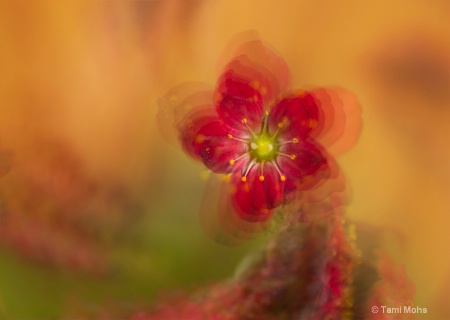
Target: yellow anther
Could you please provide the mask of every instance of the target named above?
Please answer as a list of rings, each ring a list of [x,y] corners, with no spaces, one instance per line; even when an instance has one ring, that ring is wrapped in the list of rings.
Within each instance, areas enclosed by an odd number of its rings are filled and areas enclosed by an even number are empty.
[[[205,137],[203,137],[205,136],[201,134],[197,134],[195,138],[195,142],[197,143],[201,143],[203,142]]]
[[[281,181],[285,181],[286,179],[287,178],[283,175],[280,176]]]
[[[262,175],[258,177],[260,178],[259,179],[261,182],[264,181],[264,176]]]
[[[229,161],[230,165],[234,165],[235,164],[235,160],[233,159],[232,159]]]
[[[255,80],[251,82],[251,86],[255,89],[258,89],[260,85],[259,81]]]
[[[270,111],[268,110],[266,110],[265,113],[267,116],[269,115]]]
[[[293,160],[296,158],[296,155],[293,154],[289,157]]]
[[[228,138],[232,139],[233,137],[233,135],[231,134],[226,135],[228,136]]]
[[[299,139],[297,138],[293,138],[292,141],[294,143],[298,143],[299,141]]]
[[[260,91],[261,95],[265,96],[267,93],[267,88],[263,86],[260,88]]]
[[[242,182],[246,182],[247,180],[246,176],[243,176],[241,179]]]
[[[247,123],[247,119],[245,117],[242,121],[242,123],[246,124]]]
[[[317,126],[318,122],[314,119],[310,119],[309,123],[309,127],[311,128],[315,128]]]
[[[278,128],[282,128],[284,125],[284,123],[280,122],[278,124]]]

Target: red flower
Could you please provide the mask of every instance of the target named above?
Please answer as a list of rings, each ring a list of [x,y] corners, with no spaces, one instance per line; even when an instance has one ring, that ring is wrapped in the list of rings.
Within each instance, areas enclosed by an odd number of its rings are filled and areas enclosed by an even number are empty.
[[[193,139],[183,139],[185,149],[192,149],[195,154],[212,172],[231,175],[232,194],[231,198],[235,208],[245,220],[254,221],[265,219],[273,209],[282,204],[286,194],[303,187],[305,183],[311,185],[310,181],[321,171],[327,170],[327,161],[324,150],[311,138],[311,131],[317,128],[319,119],[319,109],[317,101],[311,93],[304,93],[288,95],[273,105],[265,105],[263,100],[264,92],[258,82],[250,83],[250,79],[235,77],[227,72],[222,78],[217,90],[216,106],[217,116],[209,119],[195,133],[189,132],[188,136]]]
[[[250,222],[259,222],[266,221],[277,207],[298,197],[298,192],[313,188],[326,178],[333,174],[332,169],[333,160],[318,141],[324,142],[329,147],[342,135],[346,117],[340,91],[327,89],[316,89],[309,91],[288,91],[290,81],[289,70],[283,59],[256,37],[250,41],[245,33],[246,40],[234,50],[220,77],[214,92],[197,84],[190,84],[192,88],[197,87],[198,92],[191,94],[187,86],[177,87],[160,100],[160,121],[167,117],[167,110],[174,110],[172,118],[179,133],[179,137],[184,150],[193,157],[203,162],[206,167],[215,173],[224,174],[229,182],[226,202],[217,209],[227,215],[231,212],[236,213],[240,219]],[[221,224],[231,224],[227,220]]]

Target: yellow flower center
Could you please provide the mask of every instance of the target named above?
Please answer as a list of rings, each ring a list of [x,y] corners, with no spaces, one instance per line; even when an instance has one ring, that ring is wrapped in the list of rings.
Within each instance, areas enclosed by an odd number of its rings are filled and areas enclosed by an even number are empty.
[[[300,139],[296,138],[286,141],[279,141],[277,137],[280,129],[284,126],[282,122],[278,123],[278,128],[275,133],[270,133],[268,129],[268,120],[269,112],[268,109],[265,113],[262,125],[259,134],[254,132],[247,123],[247,118],[242,119],[242,123],[246,124],[249,134],[253,138],[242,138],[234,137],[231,133],[227,134],[229,138],[248,144],[250,150],[233,159],[228,160],[230,165],[235,165],[236,161],[250,155],[249,162],[242,169],[242,181],[247,182],[247,176],[251,169],[256,165],[259,167],[260,172],[259,179],[261,182],[265,181],[264,172],[263,172],[265,163],[270,162],[276,170],[280,176],[280,181],[286,181],[286,177],[280,169],[276,160],[277,156],[289,157],[293,161],[297,156],[293,154],[287,154],[279,151],[280,146],[290,143],[298,143]]]
[[[276,152],[276,141],[270,137],[266,135],[262,135],[258,136],[250,142],[250,147],[252,155],[259,161],[270,160],[274,159]]]

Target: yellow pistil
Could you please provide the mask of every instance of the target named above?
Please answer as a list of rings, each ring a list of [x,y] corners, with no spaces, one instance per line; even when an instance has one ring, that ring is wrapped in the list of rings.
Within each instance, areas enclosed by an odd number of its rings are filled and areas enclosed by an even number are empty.
[[[262,135],[253,140],[250,144],[250,148],[254,157],[259,161],[268,160],[270,160],[274,158],[276,151],[274,145],[275,145],[275,141],[273,141],[270,137],[263,135]]]

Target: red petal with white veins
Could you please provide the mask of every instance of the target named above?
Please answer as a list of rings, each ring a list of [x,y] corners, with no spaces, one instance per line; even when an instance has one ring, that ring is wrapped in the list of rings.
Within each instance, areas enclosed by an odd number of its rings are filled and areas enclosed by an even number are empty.
[[[249,155],[245,155],[248,150],[248,143],[234,139],[230,135],[231,130],[219,120],[215,120],[204,125],[197,133],[194,139],[191,143],[194,151],[201,159],[207,168],[216,173],[230,173],[238,170],[242,168],[244,164],[248,162]]]

